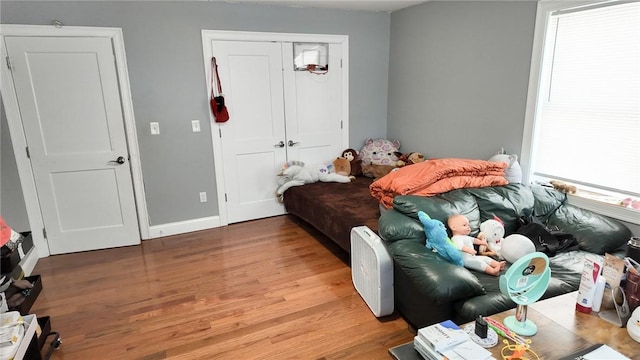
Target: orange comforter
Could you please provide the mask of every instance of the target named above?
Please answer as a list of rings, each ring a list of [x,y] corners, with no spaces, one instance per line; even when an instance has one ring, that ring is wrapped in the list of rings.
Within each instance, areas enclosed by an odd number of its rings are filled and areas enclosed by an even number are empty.
[[[393,204],[393,198],[397,195],[411,195],[432,196],[455,189],[505,185],[509,183],[504,176],[504,170],[508,164],[500,162],[492,162],[481,160],[450,158],[436,159],[403,167],[384,176],[371,184],[370,189],[371,195],[378,200],[387,208],[391,208]]]

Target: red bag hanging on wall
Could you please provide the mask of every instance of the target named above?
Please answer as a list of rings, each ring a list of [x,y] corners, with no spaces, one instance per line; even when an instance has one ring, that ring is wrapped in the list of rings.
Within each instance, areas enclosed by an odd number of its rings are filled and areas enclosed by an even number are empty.
[[[215,121],[220,123],[225,122],[229,120],[229,114],[227,109],[225,105],[225,100],[222,94],[222,89],[218,73],[216,59],[214,56],[212,59],[212,68],[211,75],[212,79],[211,88],[211,96],[210,103],[213,114],[215,118]]]

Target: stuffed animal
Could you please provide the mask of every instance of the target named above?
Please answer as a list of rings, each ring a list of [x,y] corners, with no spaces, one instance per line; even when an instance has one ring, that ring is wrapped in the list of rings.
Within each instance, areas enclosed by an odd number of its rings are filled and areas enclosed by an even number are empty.
[[[366,163],[362,165],[362,171],[364,176],[371,177],[376,180],[386,175],[397,168],[392,165],[380,165],[374,164]]]
[[[341,157],[346,159],[350,162],[350,166],[351,170],[349,175],[356,176],[361,176],[362,174],[361,162],[362,162],[359,158],[358,152],[356,150],[348,148],[342,152]]]
[[[421,153],[417,152],[413,152],[405,154],[403,154],[400,152],[396,152],[395,154],[398,158],[396,165],[398,167],[402,167],[413,164],[423,162],[425,161],[425,156]]]
[[[555,189],[565,193],[574,194],[578,191],[577,190],[576,186],[564,183],[564,182],[556,180],[552,180],[548,182],[553,186],[554,190]]]
[[[521,183],[522,179],[522,171],[519,163],[518,162],[518,158],[516,154],[508,155],[505,152],[503,148],[499,153],[491,157],[488,161],[493,162],[503,162],[507,164],[507,168],[505,168],[504,173],[505,173],[504,177],[511,183]]]
[[[320,181],[323,182],[331,182],[348,183],[352,181],[352,177],[338,174],[332,171],[333,169],[333,165],[291,165],[289,162],[278,175],[282,177],[278,181],[279,186],[276,191],[276,195],[279,201],[282,202],[284,192],[291,187],[295,186],[299,186]]]
[[[344,158],[340,157],[333,161],[334,170],[336,174],[347,176],[350,176],[351,171],[350,161]]]
[[[365,140],[365,144],[359,153],[359,157],[363,164],[367,163],[379,165],[394,165],[398,159],[395,153],[399,151],[400,143],[398,140],[391,141],[384,139],[380,139],[374,140],[369,138]]]
[[[422,211],[418,211],[418,218],[424,227],[424,231],[426,235],[426,242],[425,246],[432,251],[437,253],[445,259],[450,262],[457,265],[462,266],[464,265],[462,257],[461,251],[455,248],[448,236],[444,224],[440,221],[436,219],[431,219],[429,215]]]
[[[487,247],[480,246],[479,253],[486,256],[496,257],[501,260],[503,259],[501,252],[501,245],[504,239],[504,232],[505,234],[504,226],[501,220],[494,216],[494,219],[489,219],[480,224],[480,234],[477,236],[487,241]]]
[[[514,263],[519,259],[527,254],[535,252],[535,246],[531,240],[524,235],[516,234],[511,234],[504,238],[501,245],[501,252],[500,252],[504,259],[510,263]]]

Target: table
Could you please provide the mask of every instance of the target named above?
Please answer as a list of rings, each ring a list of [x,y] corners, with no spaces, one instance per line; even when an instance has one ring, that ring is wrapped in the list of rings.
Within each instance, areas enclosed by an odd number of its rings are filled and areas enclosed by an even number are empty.
[[[596,313],[586,314],[575,311],[577,292],[573,292],[530,304],[527,313],[527,319],[532,320],[538,327],[537,334],[528,338],[532,339],[531,347],[541,359],[557,359],[587,348],[598,343],[605,343],[631,359],[640,359],[640,343],[635,342],[628,334],[626,328],[619,328],[600,318]],[[390,349],[389,352],[392,358],[399,360],[423,359],[413,348],[413,341]],[[489,317],[502,322],[505,317],[515,314],[515,308]],[[502,337],[499,337],[499,344],[490,349],[495,358],[501,359]]]

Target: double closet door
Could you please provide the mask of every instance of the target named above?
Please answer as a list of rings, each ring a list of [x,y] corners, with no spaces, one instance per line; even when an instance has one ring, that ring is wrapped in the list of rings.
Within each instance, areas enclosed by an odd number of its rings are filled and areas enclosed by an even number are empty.
[[[343,70],[341,66],[342,48],[340,44],[329,44],[328,59],[328,72],[323,73],[295,70],[293,43],[281,41],[227,41],[213,40],[210,46],[217,61],[219,75],[230,116],[229,122],[214,125],[213,136],[219,136],[222,166],[216,165],[217,179],[221,179],[218,171],[223,171],[224,192],[221,213],[226,215],[226,224],[284,214],[286,210],[274,195],[279,183],[276,175],[287,161],[298,160],[308,164],[327,163],[336,158],[346,146],[346,126],[344,116]]]

